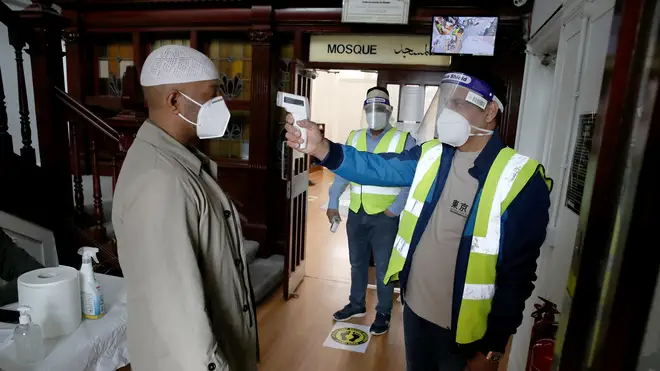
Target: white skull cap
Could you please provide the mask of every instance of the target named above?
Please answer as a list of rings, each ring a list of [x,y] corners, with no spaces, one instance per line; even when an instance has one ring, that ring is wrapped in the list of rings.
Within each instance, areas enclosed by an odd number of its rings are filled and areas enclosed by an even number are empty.
[[[173,84],[179,84],[202,81],[215,80],[219,79],[219,74],[213,62],[204,54],[192,48],[178,45],[167,45],[159,48],[150,53],[144,63],[141,73],[140,82],[143,87]]]

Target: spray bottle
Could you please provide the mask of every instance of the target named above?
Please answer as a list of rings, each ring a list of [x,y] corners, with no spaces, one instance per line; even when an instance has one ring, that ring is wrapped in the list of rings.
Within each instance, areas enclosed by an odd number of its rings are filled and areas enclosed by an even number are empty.
[[[22,364],[28,364],[40,362],[45,358],[45,354],[43,334],[40,326],[32,322],[29,314],[27,313],[32,309],[28,306],[19,306],[18,311],[20,312],[19,325],[15,328],[13,336],[16,350],[16,359]]]
[[[84,318],[89,319],[98,319],[104,316],[104,304],[101,289],[99,283],[95,277],[92,265],[92,259],[98,264],[98,260],[96,255],[99,250],[98,248],[88,247],[83,247],[78,250],[78,254],[82,255],[82,265],[80,271],[80,285],[81,291],[82,313]]]

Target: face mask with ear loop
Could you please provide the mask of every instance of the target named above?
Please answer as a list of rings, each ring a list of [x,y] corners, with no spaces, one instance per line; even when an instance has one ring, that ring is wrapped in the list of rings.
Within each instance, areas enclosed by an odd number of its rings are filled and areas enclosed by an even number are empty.
[[[500,100],[496,97],[488,84],[483,81],[469,75],[461,73],[447,73],[444,78],[429,108],[426,113],[418,132],[424,133],[428,136],[435,131],[435,135],[441,142],[455,147],[459,147],[465,144],[471,136],[487,136],[492,135],[494,131],[481,128],[473,125],[462,115],[454,109],[447,107],[451,104],[475,105],[484,111],[490,102],[496,102],[499,110],[503,112],[503,106]],[[433,138],[422,138],[422,140],[429,140]]]
[[[224,135],[230,119],[231,114],[222,96],[218,96],[213,98],[203,104],[202,105],[179,90],[180,94],[200,107],[197,117],[197,122],[194,122],[185,117],[180,113],[177,115],[187,122],[196,127],[197,136],[201,139],[210,139],[222,137]]]

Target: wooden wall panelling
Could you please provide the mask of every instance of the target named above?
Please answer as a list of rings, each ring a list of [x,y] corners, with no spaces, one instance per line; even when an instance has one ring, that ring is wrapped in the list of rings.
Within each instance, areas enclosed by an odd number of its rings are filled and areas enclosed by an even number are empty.
[[[269,139],[268,130],[271,114],[270,108],[271,102],[271,91],[270,87],[271,71],[271,46],[272,32],[270,26],[271,6],[256,6],[251,9],[251,21],[253,29],[249,31],[249,38],[252,45],[252,74],[251,78],[252,92],[250,112],[249,165],[248,177],[242,185],[243,189],[248,191],[240,198],[245,204],[245,210],[248,220],[245,226],[247,235],[259,242],[262,247],[260,253],[268,256],[267,229],[267,200],[269,187],[267,181],[267,171]]]
[[[133,61],[139,74],[141,71],[142,66],[146,57],[145,48],[144,50],[142,34],[139,32],[132,32],[133,57]]]
[[[249,36],[252,46],[252,91],[250,125],[250,166],[255,168],[266,169],[268,152],[268,126],[270,121],[271,95],[270,91],[271,75],[271,45],[272,33],[269,22],[271,11],[269,6],[263,7],[253,7],[253,25],[254,29],[250,31]]]
[[[197,50],[200,50],[199,37],[199,32],[196,30],[191,30],[190,33],[190,47]]]
[[[88,30],[95,32],[108,32],[128,30],[158,32],[200,30],[231,31],[244,30],[248,32],[251,28],[252,12],[251,8],[210,8],[206,9],[180,9],[176,10],[164,9],[114,10],[92,10],[85,12],[83,19]]]

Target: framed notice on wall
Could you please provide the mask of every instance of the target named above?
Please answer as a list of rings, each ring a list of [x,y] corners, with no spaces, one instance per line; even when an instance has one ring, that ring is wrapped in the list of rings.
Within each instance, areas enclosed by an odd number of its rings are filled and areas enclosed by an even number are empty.
[[[596,113],[592,112],[580,115],[579,130],[577,136],[570,169],[570,173],[566,199],[566,206],[579,215],[585,184],[593,134],[593,129],[596,119]]]
[[[410,0],[343,0],[342,13],[342,22],[349,23],[363,23],[386,24],[408,24]]]

